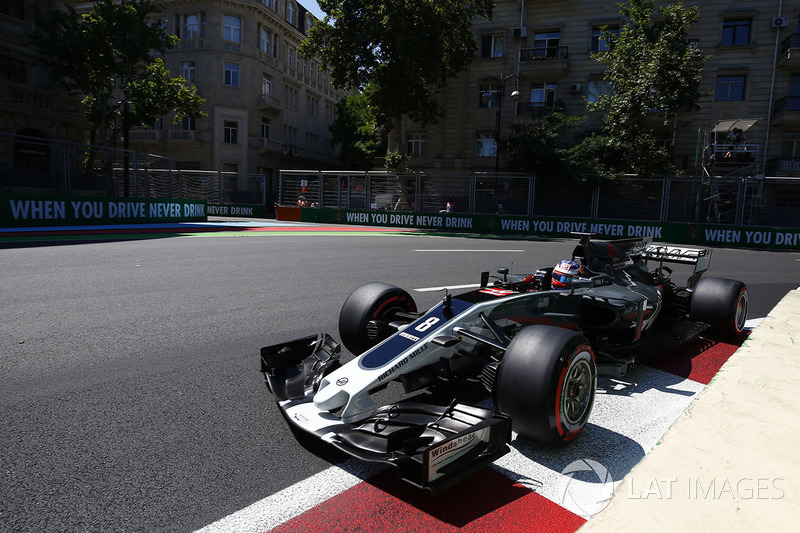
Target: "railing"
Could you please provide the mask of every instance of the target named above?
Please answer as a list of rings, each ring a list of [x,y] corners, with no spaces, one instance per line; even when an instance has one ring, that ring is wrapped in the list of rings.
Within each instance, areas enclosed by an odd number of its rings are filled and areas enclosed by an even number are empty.
[[[542,47],[526,48],[520,49],[520,61],[523,62],[537,61],[558,60],[565,60],[569,57],[568,46],[548,46],[546,47]]]
[[[417,172],[402,174],[386,172],[322,172],[308,171],[281,171],[278,196],[280,205],[298,205],[298,200],[315,207],[413,212],[443,212],[450,205],[455,213],[482,214],[500,213],[510,215],[663,222],[702,223],[787,227],[800,227],[800,178],[707,177],[655,179],[623,178],[593,185],[578,179],[566,177],[557,181],[538,179],[530,175],[459,172]]]
[[[564,105],[563,101],[558,101],[553,103],[537,102],[517,102],[517,115],[522,117],[537,118],[556,111],[564,111]]]
[[[800,96],[786,96],[775,101],[773,108],[773,116],[778,116],[785,112],[795,112],[800,111]]]
[[[767,171],[772,174],[779,175],[783,173],[800,173],[800,157],[783,157],[779,158],[774,158],[769,160],[767,164]]]
[[[259,95],[258,102],[260,107],[268,107],[273,108],[282,109],[282,100],[270,94],[262,93]]]

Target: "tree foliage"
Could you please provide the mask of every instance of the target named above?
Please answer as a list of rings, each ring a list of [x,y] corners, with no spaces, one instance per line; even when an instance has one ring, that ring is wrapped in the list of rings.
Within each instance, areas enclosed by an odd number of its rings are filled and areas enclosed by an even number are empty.
[[[368,95],[369,105],[374,108],[378,126],[382,128],[399,128],[402,118],[406,117],[421,124],[433,123],[439,118],[440,110],[435,97],[449,79],[465,68],[473,58],[477,47],[470,25],[474,18],[491,16],[494,1],[490,0],[320,0],[319,5],[326,14],[325,20],[314,25],[300,49],[305,57],[319,56],[323,68],[331,68],[331,83],[340,88],[362,90],[370,84],[374,88]],[[398,130],[398,151],[403,152],[402,138]]]
[[[346,168],[357,170],[370,170],[373,166],[374,158],[379,155],[381,150],[385,150],[385,132],[378,127],[377,120],[368,102],[369,86],[365,92],[351,95],[341,100],[337,106],[336,120],[329,126],[333,141],[341,146],[340,157]]]
[[[509,167],[515,171],[530,172],[545,179],[562,177],[569,172],[569,147],[564,136],[583,122],[586,117],[570,115],[560,112],[553,112],[542,115],[535,122],[515,126],[514,133],[510,138],[501,141],[501,150],[509,156]]]
[[[161,59],[156,57],[152,53],[163,54],[177,43],[177,38],[168,34],[156,16],[161,10],[153,0],[102,0],[94,5],[90,12],[81,15],[68,3],[65,9],[36,14],[36,28],[29,38],[30,45],[39,52],[40,63],[49,68],[54,79],[70,92],[83,96],[86,117],[92,126],[92,137],[103,143],[110,141],[119,129],[137,125],[146,125],[162,115],[174,111],[176,122],[187,116],[198,118],[206,115],[200,109],[204,101],[182,77],[172,77]],[[127,124],[120,124],[118,118],[127,117]]]
[[[594,59],[609,63],[604,78],[610,84],[610,92],[599,96],[597,101],[589,104],[589,110],[604,110],[604,132],[617,145],[629,147],[633,155],[650,154],[639,162],[646,166],[654,160],[652,150],[658,150],[658,146],[646,121],[649,116],[657,115],[668,125],[679,110],[698,110],[697,101],[703,94],[700,90],[702,70],[706,59],[691,43],[688,34],[699,18],[699,9],[695,6],[686,8],[679,4],[672,4],[655,9],[654,0],[630,0],[629,5],[621,5],[621,13],[627,20],[616,34],[607,28],[603,28],[603,36],[609,44],[608,50],[593,54]],[[638,171],[643,169],[632,159],[631,170]]]

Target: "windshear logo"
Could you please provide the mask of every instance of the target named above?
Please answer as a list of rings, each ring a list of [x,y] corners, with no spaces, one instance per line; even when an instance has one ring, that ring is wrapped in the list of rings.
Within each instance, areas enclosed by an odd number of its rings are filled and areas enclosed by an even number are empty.
[[[587,519],[599,513],[609,505],[614,492],[614,481],[605,466],[598,462],[591,459],[579,459],[567,465],[561,473],[562,477],[556,494],[560,496],[559,505]]]

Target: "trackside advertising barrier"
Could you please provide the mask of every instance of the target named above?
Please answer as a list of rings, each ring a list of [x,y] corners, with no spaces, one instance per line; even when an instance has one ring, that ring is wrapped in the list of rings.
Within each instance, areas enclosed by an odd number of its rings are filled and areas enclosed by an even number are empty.
[[[97,197],[0,194],[0,226],[5,227],[61,226],[66,225],[94,225],[207,221],[208,212],[206,200],[135,198],[127,197],[119,198]]]
[[[330,224],[351,224],[435,230],[469,233],[532,237],[568,238],[572,232],[585,232],[599,234],[609,238],[651,237],[656,241],[705,246],[793,250],[800,250],[800,228],[757,227],[753,226],[739,227],[724,225],[608,220],[595,220],[549,217],[527,217],[492,215],[449,214],[445,213],[431,214],[294,207],[290,208],[285,207],[278,211],[278,218]]]
[[[248,217],[261,218],[267,218],[268,216],[266,206],[262,205],[247,205],[225,204],[225,205],[209,203],[207,207],[207,216],[214,216]]]

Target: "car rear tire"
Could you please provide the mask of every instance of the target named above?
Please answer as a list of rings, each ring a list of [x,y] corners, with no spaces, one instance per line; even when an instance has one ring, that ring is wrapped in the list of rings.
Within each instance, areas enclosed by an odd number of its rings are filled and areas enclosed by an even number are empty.
[[[388,337],[393,331],[387,327],[389,321],[396,320],[395,316],[398,311],[415,313],[417,309],[416,304],[411,296],[404,290],[390,284],[379,282],[371,282],[356,288],[347,298],[341,309],[339,317],[339,334],[343,344],[353,355],[359,355]],[[373,321],[372,328],[367,326]]]
[[[702,322],[709,325],[713,333],[723,338],[735,338],[743,332],[747,318],[747,314],[749,299],[747,288],[743,282],[730,279],[709,277],[700,279],[696,285],[692,294],[690,316],[693,321]]]
[[[597,380],[596,364],[591,346],[583,335],[574,331],[551,326],[535,325],[522,329],[511,341],[501,362],[494,394],[495,403],[499,410],[512,417],[512,429],[522,436],[544,444],[553,445],[564,445],[577,437],[584,430],[594,402]]]

